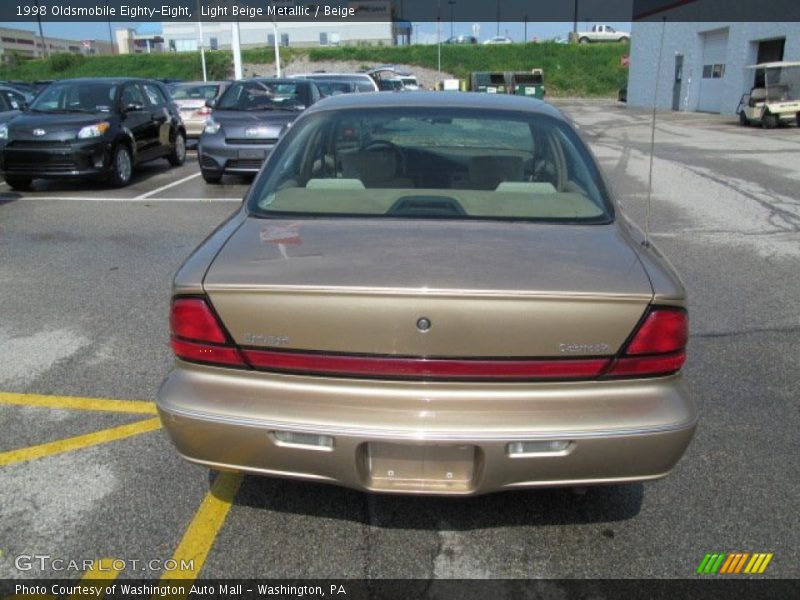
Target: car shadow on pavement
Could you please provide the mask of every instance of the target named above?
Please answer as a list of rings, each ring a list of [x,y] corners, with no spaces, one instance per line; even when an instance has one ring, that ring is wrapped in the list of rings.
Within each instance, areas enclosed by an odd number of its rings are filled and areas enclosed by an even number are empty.
[[[235,500],[236,505],[280,512],[356,522],[387,529],[440,529],[444,522],[450,530],[471,530],[507,526],[530,525],[537,526],[621,521],[633,518],[640,513],[645,488],[641,483],[591,487],[582,496],[567,488],[519,490],[469,497],[446,497],[370,494],[329,485],[251,476],[246,476]]]
[[[21,194],[13,192],[2,192],[0,195],[0,206],[13,202],[21,198],[22,196]]]
[[[107,181],[101,177],[69,178],[55,179],[43,178],[35,179],[32,185],[31,191],[36,192],[85,192],[108,191],[112,192],[121,191],[146,181],[150,178],[174,170],[166,160],[158,160],[139,165],[135,168],[128,185],[121,188],[114,187]]]

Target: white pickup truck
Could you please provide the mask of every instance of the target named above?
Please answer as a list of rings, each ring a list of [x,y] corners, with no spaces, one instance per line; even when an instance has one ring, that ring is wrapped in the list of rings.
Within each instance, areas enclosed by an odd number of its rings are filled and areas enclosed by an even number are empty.
[[[579,43],[584,44],[592,42],[628,42],[630,39],[630,33],[616,30],[612,27],[607,25],[595,25],[588,31],[581,31],[575,34]]]

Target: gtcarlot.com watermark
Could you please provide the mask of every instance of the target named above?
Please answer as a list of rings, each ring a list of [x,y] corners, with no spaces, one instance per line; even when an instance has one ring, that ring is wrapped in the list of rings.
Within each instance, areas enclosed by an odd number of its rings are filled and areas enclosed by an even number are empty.
[[[15,557],[14,562],[15,568],[20,571],[29,571],[33,570],[69,573],[70,572],[119,572],[123,571],[132,572],[155,572],[194,571],[194,560],[158,559],[111,559],[103,561],[97,561],[89,559],[67,559],[44,554],[22,554]]]

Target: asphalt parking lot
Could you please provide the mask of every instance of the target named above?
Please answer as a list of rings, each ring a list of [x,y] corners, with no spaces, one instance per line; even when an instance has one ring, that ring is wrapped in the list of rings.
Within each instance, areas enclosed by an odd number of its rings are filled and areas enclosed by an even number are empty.
[[[731,119],[708,115],[665,114],[658,117],[650,223],[653,239],[678,270],[690,292],[691,346],[685,373],[703,415],[694,443],[671,476],[659,482],[593,489],[581,496],[565,490],[523,491],[463,499],[378,496],[318,485],[228,474],[211,481],[206,470],[179,460],[155,418],[152,400],[171,363],[166,322],[171,275],[192,249],[237,207],[250,181],[230,177],[220,187],[204,184],[192,154],[180,169],[160,160],[139,170],[130,187],[112,191],[99,184],[47,183],[21,194],[0,186],[0,578],[81,577],[83,572],[60,571],[34,560],[29,569],[19,569],[19,555],[43,555],[66,560],[121,559],[120,578],[163,576],[166,559],[194,562],[177,573],[185,577],[392,578],[537,578],[692,577],[706,552],[774,552],[764,577],[800,577],[800,530],[796,513],[800,483],[800,310],[800,129],[742,129]],[[645,223],[650,114],[603,101],[564,101],[559,104],[575,120],[600,161],[627,215],[640,225]]]

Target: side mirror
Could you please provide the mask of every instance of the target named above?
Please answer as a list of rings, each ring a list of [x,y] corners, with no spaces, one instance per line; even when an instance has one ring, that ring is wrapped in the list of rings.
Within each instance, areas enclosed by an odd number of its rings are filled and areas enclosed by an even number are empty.
[[[129,112],[142,111],[144,108],[143,104],[135,102],[126,104],[122,112],[128,113]]]
[[[212,109],[215,107],[216,103],[216,99],[207,99],[205,102],[205,106],[208,108]]]

